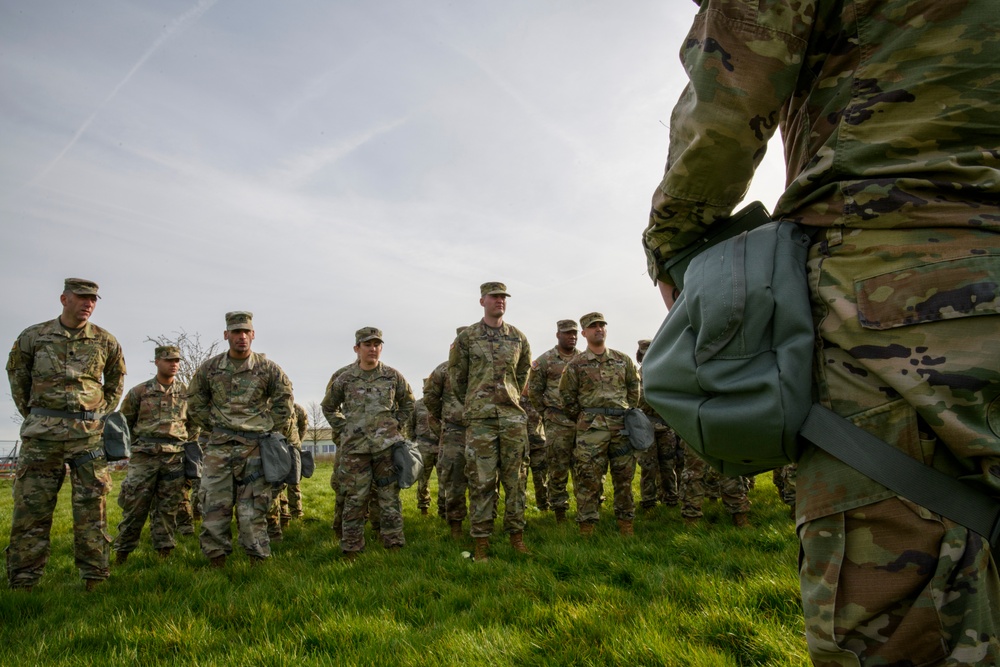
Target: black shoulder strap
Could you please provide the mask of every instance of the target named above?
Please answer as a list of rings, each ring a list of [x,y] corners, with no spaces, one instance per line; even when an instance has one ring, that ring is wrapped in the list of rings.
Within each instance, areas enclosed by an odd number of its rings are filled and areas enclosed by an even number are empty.
[[[920,462],[822,406],[814,403],[799,433],[807,440],[879,483],[902,496],[956,522],[985,537],[995,552],[1000,551],[1000,502],[962,482]]]

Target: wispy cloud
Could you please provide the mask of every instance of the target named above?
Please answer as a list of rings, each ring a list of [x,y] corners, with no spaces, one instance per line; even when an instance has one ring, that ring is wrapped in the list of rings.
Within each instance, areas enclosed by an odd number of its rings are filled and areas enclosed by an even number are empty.
[[[30,181],[29,185],[34,186],[56,166],[74,146],[104,108],[128,83],[151,57],[181,29],[187,25],[196,21],[219,0],[199,0],[197,5],[173,20],[165,26],[158,37],[104,99],[83,122],[63,149]]]

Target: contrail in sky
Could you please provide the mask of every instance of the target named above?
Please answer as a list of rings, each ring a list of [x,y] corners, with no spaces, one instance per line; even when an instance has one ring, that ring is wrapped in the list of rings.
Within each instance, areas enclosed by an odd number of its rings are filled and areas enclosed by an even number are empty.
[[[88,128],[96,117],[129,81],[155,52],[164,44],[181,28],[186,24],[196,20],[219,0],[199,0],[197,5],[172,21],[165,27],[155,41],[142,55],[122,79],[82,124],[62,151],[32,179],[29,185],[34,185],[52,170],[73,147]]]

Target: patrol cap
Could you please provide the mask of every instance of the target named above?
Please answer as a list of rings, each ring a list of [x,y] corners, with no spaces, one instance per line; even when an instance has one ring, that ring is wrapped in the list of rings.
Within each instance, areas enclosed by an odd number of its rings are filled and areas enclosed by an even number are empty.
[[[378,340],[379,342],[383,342],[383,335],[380,329],[373,327],[363,327],[355,332],[356,345],[369,340]]]
[[[172,360],[175,359],[180,360],[181,356],[179,347],[171,345],[164,346],[157,346],[155,350],[155,360],[164,359]]]
[[[647,339],[642,339],[638,341],[638,351],[645,353],[648,349],[651,344],[651,340]]]
[[[226,331],[245,330],[254,331],[252,320],[253,316],[252,312],[244,311],[234,311],[226,313],[225,317],[226,321]]]
[[[574,331],[578,330],[577,323],[573,320],[565,319],[567,320],[559,320],[557,323],[557,331],[559,332]]]
[[[592,312],[581,316],[580,321],[581,327],[585,329],[596,323],[602,323],[607,324],[607,321],[600,312]]]
[[[78,295],[91,295],[99,297],[98,292],[99,287],[97,283],[85,279],[77,278],[66,278],[64,282],[64,291],[68,291]]]
[[[507,291],[506,284],[499,282],[489,282],[481,284],[481,296],[485,297],[487,295],[501,295],[509,297],[510,295]]]

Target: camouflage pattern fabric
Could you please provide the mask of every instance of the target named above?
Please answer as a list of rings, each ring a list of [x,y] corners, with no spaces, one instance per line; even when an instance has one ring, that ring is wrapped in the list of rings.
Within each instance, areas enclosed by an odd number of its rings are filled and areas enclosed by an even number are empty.
[[[187,416],[187,386],[177,380],[163,387],[155,377],[127,391],[120,409],[133,436],[132,455],[118,500],[123,513],[113,547],[115,552],[130,553],[137,547],[142,528],[148,516],[150,520],[150,533],[154,550],[171,549],[176,545],[174,534],[178,527],[185,491],[183,443],[197,438],[198,429]]]
[[[794,515],[796,492],[796,486],[797,464],[790,464],[772,471],[772,480],[779,494],[779,496],[785,504],[791,507]]]
[[[526,396],[522,396],[522,406],[525,410],[527,418],[528,443],[527,464],[531,472],[532,483],[534,488],[536,505],[539,510],[544,511],[549,510],[548,491],[548,464],[545,435],[541,417],[531,404]]]
[[[126,478],[122,483],[117,503],[124,511],[113,546],[114,551],[120,553],[131,553],[137,546],[148,515],[150,519],[150,536],[154,550],[173,549],[176,545],[175,534],[177,527],[179,508],[183,499],[184,485],[184,468],[183,453],[133,451],[133,455],[129,460]]]
[[[504,530],[509,533],[523,532],[526,484],[525,456],[527,451],[527,418],[520,401],[530,366],[530,347],[523,333],[505,322],[498,328],[489,327],[481,321],[465,328],[456,338],[449,355],[448,373],[453,393],[464,407],[463,417],[467,425],[465,457],[470,493],[470,532],[473,538],[490,536],[493,529],[493,509],[499,498],[498,485],[502,486],[505,498]]]
[[[429,487],[430,476],[436,469],[440,447],[439,435],[434,433],[430,424],[430,414],[423,399],[416,400],[413,416],[413,436],[423,459],[423,469],[417,483],[417,503],[418,509],[429,509],[431,501]],[[443,517],[446,515],[445,506],[445,496],[443,488],[439,488],[437,502],[438,514]],[[439,474],[439,487],[441,487]]]
[[[335,494],[335,508],[332,526],[339,542],[343,531],[343,515],[344,495],[341,491],[340,476],[340,449],[334,453],[333,468],[330,484]],[[373,487],[369,494],[369,500],[366,515],[367,519],[371,524],[373,530],[378,534],[380,527],[380,515],[377,494],[377,489]]]
[[[445,517],[448,521],[463,521],[468,514],[467,505],[468,479],[466,472],[465,443],[465,432],[463,406],[452,390],[448,370],[448,361],[437,366],[423,384],[423,399],[428,410],[429,426],[439,432],[440,449],[438,455],[437,469],[439,490],[444,495]]]
[[[301,484],[286,485],[284,494],[279,497],[281,503],[280,515],[283,520],[302,517],[304,514],[302,501]],[[291,419],[287,437],[290,445],[297,448],[301,451],[302,444],[305,440],[308,430],[308,416],[304,407],[296,403],[293,407],[294,413]]]
[[[566,365],[559,383],[559,392],[566,414],[576,420],[576,445],[574,451],[576,463],[574,482],[578,523],[596,523],[599,518],[599,508],[604,475],[610,466],[614,490],[614,510],[617,519],[630,520],[634,519],[634,501],[632,486],[636,463],[635,454],[628,445],[627,437],[623,435],[624,416],[589,413],[584,408],[627,409],[638,405],[640,394],[640,382],[637,367],[630,357],[618,351],[610,349],[599,355],[588,349],[580,353]],[[616,454],[624,449],[628,453]]]
[[[824,229],[811,249],[808,268],[817,335],[816,391],[821,403],[918,459],[1000,498],[1000,372],[995,345],[1000,329],[998,293],[1000,134],[1000,17],[986,0],[946,3],[916,0],[874,1],[703,0],[681,55],[690,80],[671,118],[671,144],[666,173],[656,193],[644,241],[651,276],[666,279],[661,262],[695,240],[712,223],[728,215],[741,198],[773,132],[780,125],[785,143],[788,187],[775,208],[776,216]],[[904,500],[821,452],[809,448],[798,465],[796,502],[802,553],[802,591],[810,653],[816,664],[1000,664],[1000,580],[994,554],[976,535]]]
[[[343,497],[341,550],[346,553],[362,551],[365,547],[364,526],[371,498],[376,497],[379,516],[371,519],[385,548],[402,547],[405,543],[397,474],[392,461],[391,448],[373,454],[344,451],[339,460],[338,469],[340,489]]]
[[[338,500],[341,504],[341,550],[346,553],[359,551],[364,548],[363,530],[371,495],[378,500],[380,535],[385,547],[405,545],[397,476],[392,464],[391,445],[405,434],[414,412],[414,398],[409,385],[398,371],[380,362],[374,369],[366,371],[356,362],[333,373],[321,406],[337,440],[339,459],[337,467]]]
[[[264,481],[259,446],[255,435],[284,430],[293,412],[292,384],[279,366],[255,351],[242,363],[229,357],[226,351],[204,362],[197,370],[188,389],[188,411],[193,421],[207,433],[199,501],[203,516],[200,538],[202,552],[210,559],[232,552],[230,530],[235,506],[240,545],[250,557],[267,558],[270,554],[266,515],[273,499],[271,486]],[[225,433],[219,428],[251,434],[245,437]]]
[[[503,419],[471,419],[466,431],[466,468],[471,496],[470,519],[471,526],[470,533],[473,538],[490,537],[493,531],[495,509],[499,500],[498,487],[502,487],[504,496],[503,531],[509,534],[523,532],[525,524],[526,476],[525,458],[527,442],[526,417],[523,413],[519,416],[510,416]]]
[[[682,507],[681,516],[690,520],[703,517],[702,507],[706,496],[711,497],[713,487],[717,485],[724,506],[729,514],[744,514],[750,512],[750,503],[748,495],[748,485],[745,477],[722,475],[712,468],[685,443],[681,439],[685,452],[685,463],[682,474],[680,499]]]
[[[579,351],[565,356],[556,345],[532,362],[528,378],[527,393],[532,405],[542,415],[547,459],[546,465],[548,476],[547,501],[552,510],[567,510],[569,505],[568,482],[574,463],[572,452],[575,446],[576,423],[564,413],[559,392],[559,381],[566,365]]]
[[[182,489],[182,495],[181,500],[177,508],[176,519],[176,533],[183,535],[194,535],[194,521],[200,520],[200,512],[196,512],[198,488],[200,487],[200,480],[195,480],[185,479]],[[151,514],[156,511],[154,506],[151,510]]]
[[[655,438],[653,446],[637,455],[637,462],[640,468],[640,505],[645,508],[652,508],[659,502],[669,506],[677,505],[679,501],[679,477],[676,470],[680,469],[683,473],[684,460],[677,436],[669,427],[662,428],[654,420],[654,430]]]
[[[34,586],[40,580],[50,553],[50,529],[59,491],[66,477],[66,464],[102,446],[99,437],[49,441],[26,437],[22,442],[13,490],[14,507],[10,543],[6,550],[6,566],[8,585],[12,588]],[[113,485],[104,457],[100,456],[70,469],[74,523],[74,547],[75,563],[83,579],[105,580],[109,575],[109,551],[111,538],[106,529],[106,497]]]
[[[120,345],[110,333],[89,322],[76,331],[64,328],[58,319],[32,326],[22,332],[11,349],[6,368],[15,406],[24,419],[20,429],[22,448],[13,488],[14,500],[10,538],[6,559],[8,584],[13,587],[33,586],[40,579],[49,555],[49,532],[59,489],[65,477],[64,464],[101,447],[102,422],[31,414],[32,408],[72,412],[106,412],[116,407],[124,388],[125,364]],[[83,578],[101,580],[108,578],[109,537],[106,522],[106,496],[112,486],[103,455],[71,470],[75,561]]]

